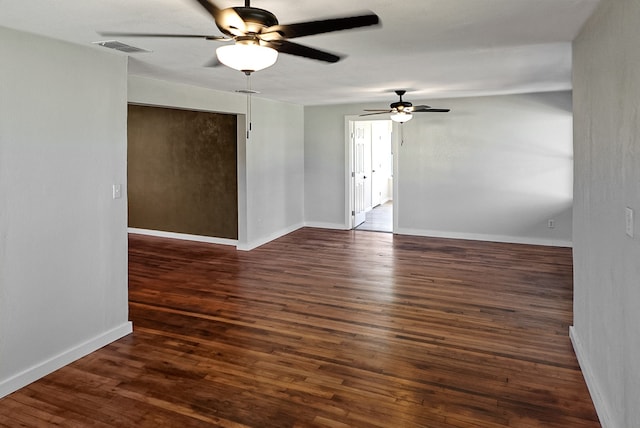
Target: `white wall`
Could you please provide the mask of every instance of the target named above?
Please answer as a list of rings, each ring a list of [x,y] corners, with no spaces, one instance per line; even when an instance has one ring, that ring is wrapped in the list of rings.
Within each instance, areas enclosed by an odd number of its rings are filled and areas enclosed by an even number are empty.
[[[247,145],[247,246],[243,249],[248,249],[267,242],[301,227],[304,225],[304,125],[302,106],[254,98],[252,110],[252,130]]]
[[[637,0],[603,1],[574,43],[575,181],[574,224],[574,325],[572,333],[575,349],[594,399],[603,427],[640,427],[640,275],[640,160],[640,53],[638,49],[640,4]],[[625,235],[625,207],[635,209],[634,238]]]
[[[130,332],[132,327],[128,321],[127,270],[126,197],[112,200],[112,184],[119,183],[126,187],[126,58],[88,47],[80,47],[0,27],[0,158],[0,397],[7,394],[56,369]]]
[[[345,204],[345,164],[348,151],[345,148],[345,116],[359,112],[357,108],[348,104],[339,106],[309,106],[304,108],[304,218],[307,225],[320,227],[339,228],[347,228],[345,215],[347,208]]]
[[[403,125],[394,125],[396,143],[402,139],[405,143],[395,148],[396,168],[394,202],[395,232],[408,234],[554,245],[571,245],[572,215],[572,117],[571,94],[567,92],[439,100],[410,100],[415,103],[451,108],[453,112],[445,114],[415,114],[414,119]],[[345,227],[345,150],[344,117],[361,113],[364,108],[384,108],[385,105],[358,105],[315,106],[305,107],[305,219],[307,224]],[[547,228],[550,218],[556,223],[553,229]]]
[[[163,106],[226,113],[239,114],[238,180],[239,214],[238,248],[246,250],[254,248],[303,226],[304,186],[304,152],[303,107],[297,105],[267,100],[252,96],[252,129],[250,139],[246,139],[244,123],[247,110],[247,96],[134,76],[129,77],[129,102],[140,104]]]

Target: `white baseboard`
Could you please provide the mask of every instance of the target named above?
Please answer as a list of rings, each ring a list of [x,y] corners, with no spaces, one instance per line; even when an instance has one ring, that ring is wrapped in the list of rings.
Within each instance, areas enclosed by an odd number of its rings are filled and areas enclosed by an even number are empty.
[[[254,249],[269,242],[303,227],[304,227],[304,224],[300,223],[273,233],[265,237],[246,243],[242,243],[237,240],[204,236],[161,231],[135,228],[128,228],[128,233],[160,237],[193,241],[200,242],[218,244],[235,246],[238,250],[247,251]]]
[[[0,382],[0,398],[18,390],[43,377],[107,345],[112,342],[121,338],[129,334],[134,330],[131,322],[126,322],[117,327],[103,333],[71,348],[59,354],[6,379]]]
[[[338,223],[313,222],[312,222],[305,222],[304,226],[306,227],[317,228],[329,229],[340,230],[349,230],[349,227],[347,225]]]
[[[572,242],[570,241],[548,239],[511,236],[502,235],[476,234],[451,232],[404,228],[399,228],[393,231],[396,234],[444,238],[495,242],[521,244],[536,245],[572,248]]]
[[[594,374],[586,352],[579,338],[574,326],[570,326],[569,333],[576,356],[589,391],[601,424],[602,428],[615,428],[616,426],[611,418],[611,413],[602,393]]]
[[[128,228],[128,233],[137,234],[160,237],[193,241],[200,242],[218,244],[236,246],[239,241],[230,239],[188,234],[179,233],[135,228]]]
[[[249,251],[281,237],[301,228],[305,225],[301,223],[286,228],[279,231],[273,233],[265,237],[251,241],[246,243],[242,243],[238,242],[237,249],[243,251]]]

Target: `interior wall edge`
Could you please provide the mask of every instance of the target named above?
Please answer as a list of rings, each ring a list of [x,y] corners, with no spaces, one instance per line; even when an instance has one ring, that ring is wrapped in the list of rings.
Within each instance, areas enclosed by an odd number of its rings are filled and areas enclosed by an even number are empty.
[[[0,398],[10,394],[51,373],[95,351],[133,332],[133,324],[129,321],[122,324],[73,347],[67,349],[63,352],[53,357],[43,361],[12,376],[7,379],[0,381]]]
[[[292,226],[282,229],[264,237],[250,241],[246,242],[239,242],[236,249],[243,251],[249,251],[259,247],[279,238],[295,231],[303,227],[304,227],[304,223],[299,223]]]
[[[615,424],[610,416],[611,412],[602,392],[591,365],[586,351],[582,344],[575,326],[570,326],[569,331],[569,335],[579,364],[601,424],[603,428],[618,428]]]

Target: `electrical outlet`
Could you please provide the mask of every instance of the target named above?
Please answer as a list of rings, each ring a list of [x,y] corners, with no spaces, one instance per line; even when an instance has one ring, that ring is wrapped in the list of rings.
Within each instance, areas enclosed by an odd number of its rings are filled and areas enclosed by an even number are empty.
[[[632,208],[626,207],[625,212],[625,229],[626,233],[628,236],[633,238],[634,234],[633,210]]]

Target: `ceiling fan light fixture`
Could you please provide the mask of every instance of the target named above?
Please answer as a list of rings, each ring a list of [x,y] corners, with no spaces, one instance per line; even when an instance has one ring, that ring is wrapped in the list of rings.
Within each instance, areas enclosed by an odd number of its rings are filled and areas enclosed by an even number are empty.
[[[278,53],[275,49],[255,43],[246,43],[238,42],[234,44],[222,46],[216,49],[216,55],[221,63],[229,67],[243,72],[247,74],[267,68],[273,65],[277,61]]]
[[[390,117],[391,120],[399,123],[403,123],[408,121],[412,119],[412,114],[407,112],[402,111],[398,111],[391,114]]]

